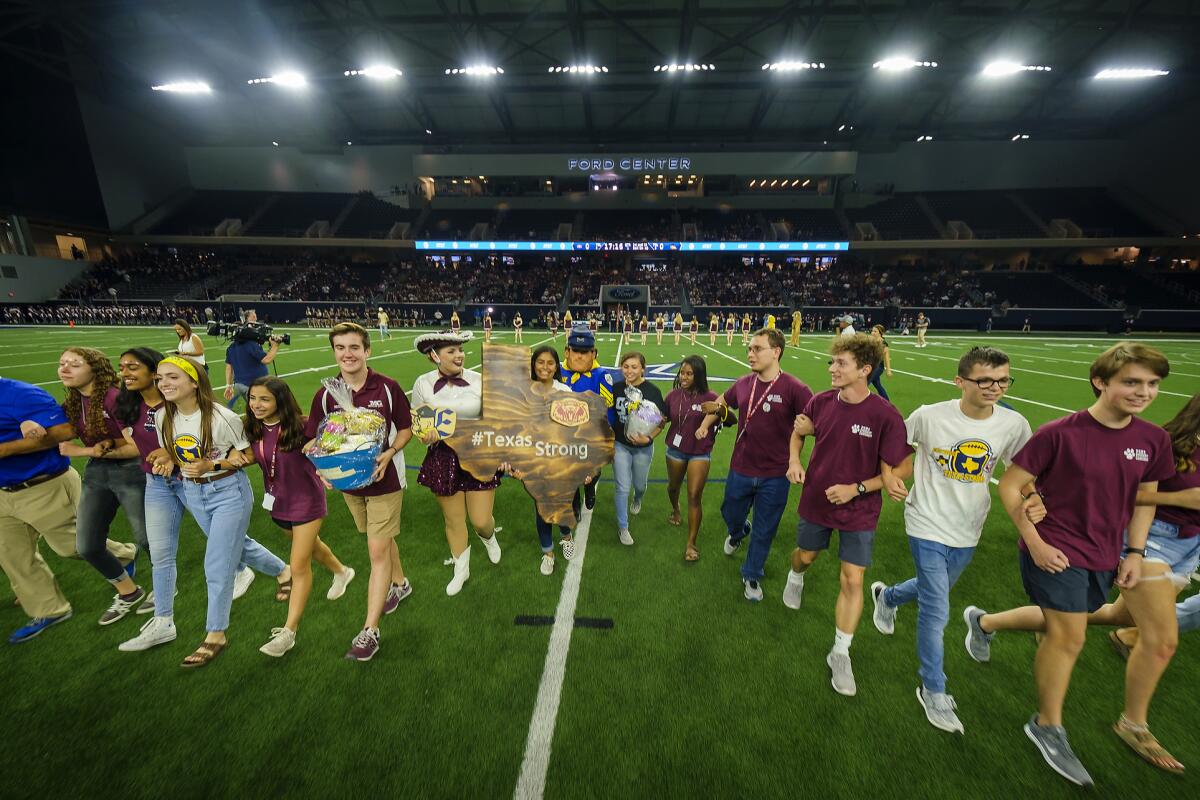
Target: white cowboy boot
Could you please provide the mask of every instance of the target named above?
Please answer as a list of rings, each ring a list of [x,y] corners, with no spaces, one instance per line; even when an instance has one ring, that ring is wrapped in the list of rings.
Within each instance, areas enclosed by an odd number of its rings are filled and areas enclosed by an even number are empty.
[[[453,596],[459,593],[463,586],[470,576],[470,572],[469,568],[471,547],[468,545],[466,548],[457,558],[450,559],[454,566],[454,576],[446,588],[446,592],[448,596]]]

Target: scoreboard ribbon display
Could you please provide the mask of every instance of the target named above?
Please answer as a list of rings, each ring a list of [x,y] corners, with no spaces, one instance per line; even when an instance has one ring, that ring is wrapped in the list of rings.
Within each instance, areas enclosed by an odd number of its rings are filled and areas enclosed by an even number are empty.
[[[449,241],[417,240],[414,247],[418,250],[447,251],[608,251],[631,252],[822,252],[845,251],[849,249],[849,242],[770,242],[735,241],[725,242],[625,242],[564,241]]]

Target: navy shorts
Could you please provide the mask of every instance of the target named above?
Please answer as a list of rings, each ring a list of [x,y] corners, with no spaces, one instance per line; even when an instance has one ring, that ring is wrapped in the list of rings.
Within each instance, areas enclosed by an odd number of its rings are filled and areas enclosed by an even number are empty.
[[[872,561],[874,530],[856,531],[839,531],[838,556],[841,561],[863,567],[869,567]],[[821,551],[829,548],[833,529],[818,524],[808,522],[801,518],[797,530],[797,548],[809,551]]]
[[[1040,569],[1026,550],[1020,550],[1020,571],[1023,585],[1031,601],[1041,608],[1067,613],[1092,613],[1106,603],[1116,575],[1116,570],[1105,570],[1099,571],[1076,567],[1069,568],[1059,573],[1051,573]]]
[[[272,521],[279,527],[284,530],[289,531],[293,530],[294,527],[306,525],[323,518],[316,518],[312,520],[298,521],[288,521],[272,516]]]

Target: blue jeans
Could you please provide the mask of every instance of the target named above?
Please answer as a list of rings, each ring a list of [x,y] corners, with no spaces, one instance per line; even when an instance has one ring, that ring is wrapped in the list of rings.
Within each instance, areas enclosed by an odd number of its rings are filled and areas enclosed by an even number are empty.
[[[77,510],[76,547],[78,554],[112,583],[116,583],[125,577],[124,566],[106,550],[109,530],[119,507],[124,509],[135,541],[142,549],[147,547],[144,494],[145,480],[138,459],[113,460],[90,458],[82,477],[82,489]]]
[[[972,559],[975,548],[952,547],[937,542],[909,536],[909,543],[918,576],[883,590],[883,600],[887,605],[896,607],[916,600],[918,604],[917,647],[920,666],[919,675],[927,692],[945,693],[946,677],[943,670],[944,658],[943,634],[950,617],[949,593],[964,569]]]
[[[615,489],[614,497],[617,523],[619,528],[624,529],[628,528],[628,501],[631,483],[635,499],[643,497],[647,488],[649,470],[652,462],[654,449],[653,444],[643,447],[634,447],[615,441],[613,467],[614,471]]]
[[[880,397],[886,400],[890,400],[888,393],[884,388],[882,382],[883,373],[881,367],[880,370],[873,369],[869,377],[869,385],[875,387]]]
[[[1200,594],[1195,594],[1176,606],[1179,633],[1196,630],[1200,630]]]
[[[243,563],[267,575],[278,576],[286,564],[246,534],[254,499],[246,473],[235,476],[203,485],[177,479],[151,475],[146,477],[146,515],[153,572],[156,616],[172,616],[177,573],[176,560],[182,516],[185,508],[191,513],[208,540],[205,558],[205,571],[208,588],[207,631],[222,631],[227,628],[234,576]]]
[[[244,383],[238,383],[236,379],[232,385],[233,391],[233,397],[227,403],[227,408],[232,410],[235,406],[240,398],[245,399],[248,406],[248,397],[249,385]]]
[[[737,542],[745,537],[744,528],[748,515],[753,508],[750,542],[741,573],[744,579],[758,581],[763,575],[764,567],[781,518],[787,502],[790,483],[785,476],[762,478],[754,478],[740,474],[731,469],[727,476],[721,512],[730,538]]]

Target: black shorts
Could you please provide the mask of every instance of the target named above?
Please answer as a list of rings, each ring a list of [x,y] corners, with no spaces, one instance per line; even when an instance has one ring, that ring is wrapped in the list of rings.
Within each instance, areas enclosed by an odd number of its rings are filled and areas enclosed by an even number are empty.
[[[1092,613],[1106,603],[1116,575],[1116,570],[1106,570],[1098,571],[1075,567],[1069,568],[1059,573],[1051,573],[1040,569],[1026,550],[1020,550],[1020,571],[1024,588],[1032,602],[1042,608],[1068,613]]]
[[[317,518],[312,520],[302,521],[288,521],[272,516],[272,521],[279,527],[284,530],[290,531],[297,526],[302,526],[323,518]]]

